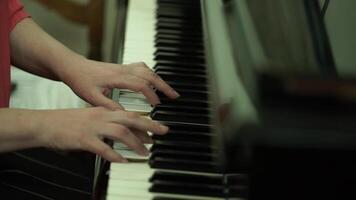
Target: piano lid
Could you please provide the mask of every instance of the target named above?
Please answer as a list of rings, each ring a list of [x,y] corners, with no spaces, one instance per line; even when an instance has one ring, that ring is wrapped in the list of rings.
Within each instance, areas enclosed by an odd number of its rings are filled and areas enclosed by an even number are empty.
[[[272,145],[294,147],[317,148],[356,148],[356,128],[351,125],[356,119],[356,82],[354,82],[356,67],[344,74],[344,66],[340,65],[340,54],[336,52],[339,38],[335,38],[335,31],[331,25],[326,26],[319,0],[224,0],[220,1],[204,1],[205,25],[209,71],[212,78],[213,100],[216,112],[215,121],[219,128],[218,132],[224,135],[224,141],[227,145],[225,151],[232,151],[229,147],[243,144],[250,145]]]

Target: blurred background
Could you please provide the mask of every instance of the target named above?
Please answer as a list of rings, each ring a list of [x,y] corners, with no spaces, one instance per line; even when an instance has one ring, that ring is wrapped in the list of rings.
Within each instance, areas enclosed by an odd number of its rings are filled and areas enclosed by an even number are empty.
[[[113,34],[115,26],[116,14],[117,9],[115,0],[42,0],[21,0],[27,12],[29,12],[33,20],[48,33],[71,49],[80,54],[96,60],[110,61],[113,38]],[[69,88],[62,83],[48,80],[29,74],[14,67],[12,69],[12,80],[16,85],[16,89],[13,91],[11,99],[11,107],[23,108],[44,109],[84,107],[85,103],[75,96]]]
[[[35,21],[47,32],[73,50],[81,54],[92,58],[96,60],[110,61],[117,10],[116,0],[21,0],[25,7]],[[75,96],[68,87],[61,83],[47,80],[28,74],[13,67],[12,74],[12,79],[16,86],[16,91],[12,92],[11,107],[40,109],[53,108],[63,108],[82,107],[86,104]],[[356,12],[353,11],[356,6],[356,1],[352,0],[345,0],[335,1],[331,0],[325,16],[325,20],[328,33],[335,60],[340,74],[348,74],[353,72],[353,64],[356,58],[353,51],[356,47],[356,40],[350,40],[356,33],[356,25],[354,21],[348,19],[356,19]],[[320,0],[322,6],[327,0]]]

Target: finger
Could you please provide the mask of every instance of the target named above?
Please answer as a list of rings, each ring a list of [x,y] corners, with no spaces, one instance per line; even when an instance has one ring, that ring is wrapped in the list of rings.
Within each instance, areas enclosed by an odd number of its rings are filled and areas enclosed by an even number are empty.
[[[117,85],[117,87],[122,88],[126,88],[130,90],[132,90],[136,92],[140,92],[146,97],[148,102],[153,105],[161,104],[159,98],[156,93],[153,89],[150,83],[144,79],[136,77],[137,76],[127,75],[124,80],[120,80],[120,81]]]
[[[152,144],[153,142],[152,138],[149,136],[147,132],[138,130],[132,130],[132,131],[135,135],[136,137],[140,139],[142,143],[148,144]]]
[[[163,80],[162,79],[160,76],[153,72],[151,74],[147,76],[147,77],[152,85],[158,90],[160,91],[170,98],[175,99],[179,97],[180,96],[178,92],[176,91]]]
[[[92,139],[86,139],[83,141],[82,142],[82,148],[85,150],[89,151],[98,155],[111,162],[129,162],[119,154],[117,153],[110,147],[99,139],[98,138],[94,138]]]
[[[145,117],[143,117],[138,114],[134,112],[119,111],[115,111],[110,113],[111,122],[122,124],[130,128],[139,130],[144,131],[149,131],[155,134],[165,134],[168,132],[169,128],[166,126]]]
[[[98,90],[94,92],[93,93],[90,99],[88,99],[89,103],[90,103],[95,106],[102,106],[108,109],[113,110],[124,110],[124,109],[121,105],[114,101],[110,99],[103,94]]]
[[[151,84],[157,89],[162,92],[169,97],[174,99],[179,97],[180,95],[170,86],[158,75],[151,70],[145,63],[134,63],[137,65],[141,65],[145,67],[140,69],[142,69],[142,71],[137,73],[138,76],[146,80]]]
[[[106,131],[103,134],[103,136],[115,139],[115,140],[119,140],[137,153],[141,155],[145,156],[149,155],[149,151],[143,144],[141,140],[132,133],[130,129],[129,129],[124,126],[117,124],[111,124],[111,126],[108,126]]]

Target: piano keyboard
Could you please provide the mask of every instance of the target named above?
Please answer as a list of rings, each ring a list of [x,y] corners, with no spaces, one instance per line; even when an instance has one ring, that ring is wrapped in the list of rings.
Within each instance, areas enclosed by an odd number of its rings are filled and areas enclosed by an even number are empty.
[[[145,62],[147,66],[151,68],[155,65],[154,56],[155,49],[154,45],[155,45],[154,41],[156,17],[155,18],[156,3],[152,0],[146,0],[142,1],[138,0],[130,0],[128,7],[127,19],[125,33],[125,38],[123,59],[123,63],[127,64],[141,61]],[[113,95],[113,99],[120,103],[126,110],[140,113],[144,114],[149,113],[152,109],[151,105],[147,102],[142,94],[138,94],[128,90],[114,90]]]
[[[144,61],[182,96],[176,100],[170,100],[162,94],[158,93],[161,103],[152,109],[145,101],[141,94],[135,94],[129,91],[122,91],[116,96],[116,100],[122,104],[126,110],[144,113],[148,111],[152,119],[168,125],[170,129],[168,134],[164,136],[153,135],[154,144],[151,148],[151,154],[148,161],[143,157],[135,157],[142,162],[120,163],[110,163],[109,177],[106,200],[136,200],[140,199],[169,200],[182,199],[191,200],[240,199],[246,196],[247,177],[242,174],[229,174],[221,173],[217,160],[216,146],[213,144],[214,136],[210,119],[208,83],[205,65],[203,37],[200,0],[129,0],[128,17],[123,59],[125,63]],[[118,143],[113,146],[119,150],[130,151]],[[138,107],[134,103],[138,101]]]

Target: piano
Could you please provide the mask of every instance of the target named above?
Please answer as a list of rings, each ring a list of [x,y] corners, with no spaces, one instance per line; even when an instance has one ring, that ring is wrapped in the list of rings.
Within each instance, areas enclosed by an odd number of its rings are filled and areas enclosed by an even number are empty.
[[[170,130],[166,136],[153,136],[154,144],[147,144],[151,151],[150,157],[138,156],[119,142],[108,141],[117,151],[129,159],[131,163],[109,163],[97,157],[94,199],[161,200],[286,199],[315,199],[355,195],[352,189],[356,184],[356,175],[354,171],[356,139],[352,121],[356,119],[356,112],[345,114],[345,110],[354,111],[356,107],[352,93],[354,83],[352,78],[341,77],[338,72],[328,34],[322,15],[325,11],[317,0],[263,0],[119,0],[118,22],[113,61],[119,63],[144,62],[182,95],[174,102],[158,92],[162,103],[154,107],[148,104],[143,95],[126,90],[114,90],[112,98],[123,105],[126,110],[138,112],[169,126]]]

